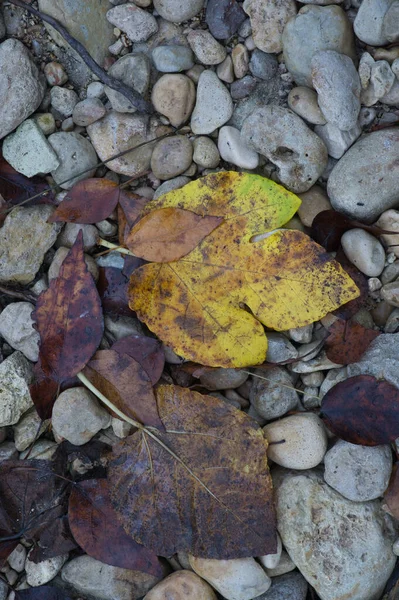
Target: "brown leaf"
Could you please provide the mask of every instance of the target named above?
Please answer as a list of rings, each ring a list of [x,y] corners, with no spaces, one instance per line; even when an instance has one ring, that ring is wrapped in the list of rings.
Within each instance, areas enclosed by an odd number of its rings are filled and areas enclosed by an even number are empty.
[[[136,543],[132,537],[128,536],[119,522],[115,511],[111,503],[107,479],[91,479],[82,482],[74,488],[70,496],[68,513],[70,526],[75,539],[82,549],[90,556],[104,563],[126,569],[134,570],[158,576],[162,576],[164,572],[163,568],[157,556],[143,546]]]
[[[392,443],[399,435],[399,389],[387,382],[368,375],[359,375],[345,380],[337,384],[327,392],[322,401],[320,416],[328,428],[340,438],[351,443],[369,446]]]
[[[108,218],[116,207],[118,203],[120,195],[124,193],[120,188],[118,184],[107,179],[92,178],[81,181],[74,185],[49,219],[48,222],[67,222],[89,224],[98,222]]]
[[[393,467],[388,487],[387,488],[384,493],[384,501],[387,506],[390,513],[394,518],[399,520],[399,476],[398,461]]]
[[[129,308],[127,291],[129,282],[127,277],[122,272],[120,269],[113,267],[101,267],[99,270],[99,277],[97,285],[103,308],[105,312],[115,313],[119,315],[133,316],[134,312]]]
[[[148,199],[133,193],[128,194],[120,198],[118,209],[118,219],[119,241],[120,245],[125,245],[125,239],[133,226],[138,219],[144,207],[148,201]]]
[[[40,355],[39,360],[34,367],[34,381],[30,386],[30,391],[31,397],[39,417],[43,420],[49,419],[52,413],[52,409],[59,392],[59,383],[50,376],[45,375],[41,365]]]
[[[44,194],[30,202],[25,204],[25,206],[31,206],[32,204],[47,203],[53,203],[55,195],[49,188],[48,184],[43,178],[36,176],[28,178],[15,170],[3,157],[0,151],[0,193],[7,202],[12,205],[16,205],[37,194]]]
[[[61,266],[59,276],[51,281],[48,289],[39,296],[35,310],[32,315],[37,324],[37,328],[40,335],[40,357],[43,370],[46,376],[50,377],[59,382],[76,375],[85,365],[96,350],[102,338],[104,328],[101,302],[93,279],[89,272],[85,263],[83,249],[83,235],[80,231],[77,239]]]
[[[358,361],[374,339],[380,335],[379,331],[367,329],[357,322],[351,321],[346,321],[338,319],[328,329],[329,335],[325,342],[326,356],[333,362],[344,365],[350,364]]]
[[[131,230],[125,240],[126,246],[136,255],[148,261],[159,262],[170,262],[178,260],[189,253],[208,235],[223,222],[223,218],[215,216],[201,216],[191,211],[173,207],[159,209],[151,212],[142,218]]]
[[[341,247],[336,255],[335,260],[339,263],[354,282],[360,292],[359,296],[343,305],[334,311],[333,312],[334,315],[341,319],[347,320],[354,316],[367,302],[369,294],[368,284],[367,279],[364,274],[359,271],[356,266],[349,262]]]
[[[130,418],[149,426],[163,428],[158,414],[156,402],[150,378],[140,364],[130,356],[126,354],[121,354],[113,350],[99,350],[87,364],[83,372],[93,385],[105,395],[119,409]]]
[[[128,534],[158,555],[169,556],[178,551],[188,551],[196,556],[218,559],[258,556],[276,552],[276,524],[272,497],[271,480],[267,464],[267,442],[260,427],[243,413],[216,398],[171,385],[160,385],[157,389],[158,412],[167,432],[157,432],[156,438],[165,446],[160,445],[147,431],[138,431],[113,448],[114,460],[110,463],[108,474],[113,504]],[[174,455],[168,452],[165,445]]]
[[[165,355],[161,342],[153,338],[140,335],[131,335],[120,339],[113,344],[112,349],[119,353],[123,353],[128,355],[139,363],[148,375],[153,386],[159,381],[163,371],[165,363]]]

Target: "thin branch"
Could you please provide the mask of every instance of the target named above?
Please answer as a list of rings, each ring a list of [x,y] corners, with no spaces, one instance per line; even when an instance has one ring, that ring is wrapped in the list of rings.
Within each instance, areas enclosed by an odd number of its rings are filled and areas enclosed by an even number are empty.
[[[110,242],[101,238],[97,239],[97,244],[104,247],[108,248],[111,251],[115,251],[119,252],[123,254],[129,255],[134,257],[137,258],[130,250],[121,246]]]
[[[36,303],[37,299],[35,295],[32,293],[27,291],[23,291],[13,290],[8,288],[1,285],[0,286],[0,293],[1,293],[8,296],[13,297],[27,301],[25,300],[27,300],[31,302]]]
[[[58,32],[79,55],[94,74],[105,84],[123,95],[132,105],[140,111],[152,114],[154,112],[151,103],[147,102],[138,92],[108,74],[91,56],[83,45],[77,40],[54,18],[37,10],[22,0],[8,0],[12,4],[21,7],[50,25]]]

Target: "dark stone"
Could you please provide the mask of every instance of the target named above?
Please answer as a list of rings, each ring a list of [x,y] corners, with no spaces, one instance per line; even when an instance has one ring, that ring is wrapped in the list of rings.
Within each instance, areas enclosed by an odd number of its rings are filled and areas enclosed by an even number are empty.
[[[249,65],[249,68],[253,76],[263,80],[268,81],[274,78],[277,73],[278,69],[278,61],[275,54],[266,53],[256,48],[252,53]]]
[[[230,89],[231,97],[235,100],[241,99],[246,97],[252,93],[255,88],[257,84],[256,79],[246,74],[242,79],[237,80],[233,83],[231,85]]]
[[[253,600],[305,600],[307,595],[308,586],[307,582],[302,575],[298,571],[294,571],[281,576],[272,578],[272,584],[268,591]]]
[[[246,15],[240,3],[235,0],[208,0],[208,2],[205,19],[211,33],[217,39],[226,39],[235,34],[240,26],[246,18]]]

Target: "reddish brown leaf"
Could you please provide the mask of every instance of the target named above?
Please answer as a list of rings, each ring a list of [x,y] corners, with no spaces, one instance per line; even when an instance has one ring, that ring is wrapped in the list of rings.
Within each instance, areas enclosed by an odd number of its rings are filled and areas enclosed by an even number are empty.
[[[178,260],[189,253],[208,235],[223,222],[223,218],[215,216],[201,216],[191,211],[173,207],[156,209],[143,217],[131,230],[125,240],[126,245],[135,255],[152,262],[170,262]]]
[[[390,513],[394,518],[399,520],[399,474],[398,463],[397,461],[393,467],[388,487],[384,494],[384,501],[387,506]]]
[[[364,274],[359,271],[347,258],[341,247],[336,255],[335,260],[340,263],[343,268],[348,274],[354,282],[360,291],[360,295],[356,298],[348,302],[332,312],[336,316],[341,319],[348,320],[358,312],[367,302],[369,293],[367,279]]]
[[[118,184],[107,179],[92,178],[81,181],[74,185],[49,219],[48,222],[57,222],[61,221],[88,224],[99,222],[107,218],[113,211],[116,207],[122,192]]]
[[[118,219],[119,241],[120,245],[125,245],[125,238],[128,234],[135,223],[138,219],[145,205],[149,200],[134,193],[129,193],[120,198],[118,210]]]
[[[129,283],[128,278],[124,275],[120,269],[113,267],[105,267],[99,269],[99,277],[97,285],[103,308],[105,312],[115,313],[119,315],[131,316],[134,315],[133,311],[129,308],[128,303],[127,289]]]
[[[163,371],[165,363],[165,356],[161,342],[153,338],[140,335],[131,335],[118,340],[113,344],[112,349],[117,352],[127,354],[139,363],[148,375],[153,386],[159,381]]]
[[[72,600],[71,596],[68,595],[64,590],[49,586],[40,586],[27,589],[15,591],[15,600]]]
[[[45,420],[51,417],[53,406],[58,394],[59,388],[59,383],[51,377],[47,376],[44,372],[41,365],[40,355],[39,360],[35,365],[34,370],[34,381],[30,387],[30,393],[37,412],[41,419]]]
[[[24,205],[29,206],[33,204],[44,203],[53,203],[54,199],[54,192],[50,191],[47,183],[43,178],[36,176],[28,178],[15,170],[3,157],[0,151],[0,193],[7,202],[12,205],[16,205],[26,200],[32,196],[41,195],[41,196]]]
[[[75,539],[82,549],[90,556],[104,563],[126,569],[139,571],[157,576],[162,576],[164,572],[162,565],[158,558],[153,552],[138,544],[131,537],[127,535],[119,521],[110,500],[108,481],[104,479],[91,479],[82,482],[74,488],[70,496],[68,513],[70,526]]]
[[[37,323],[37,328],[40,335],[40,355],[42,367],[45,375],[59,382],[76,375],[85,365],[96,350],[102,338],[104,328],[101,302],[94,282],[85,264],[83,249],[83,235],[80,231],[77,239],[61,266],[59,276],[51,281],[48,289],[39,296],[33,316]]]
[[[358,323],[353,321],[346,321],[338,319],[328,328],[329,335],[325,342],[325,346],[327,357],[332,361],[338,364],[347,365],[358,361],[373,340],[380,335],[379,331],[367,329]]]
[[[154,394],[150,378],[140,364],[130,356],[126,354],[120,354],[114,350],[103,350],[96,353],[92,360],[90,360],[85,368],[84,373],[97,389],[101,391],[113,404],[129,417],[146,425],[163,429],[158,413]]]
[[[371,446],[392,443],[399,435],[399,390],[394,386],[384,380],[377,380],[374,376],[360,375],[345,380],[337,384],[327,392],[322,401],[320,415],[328,428],[341,439],[356,444]]]

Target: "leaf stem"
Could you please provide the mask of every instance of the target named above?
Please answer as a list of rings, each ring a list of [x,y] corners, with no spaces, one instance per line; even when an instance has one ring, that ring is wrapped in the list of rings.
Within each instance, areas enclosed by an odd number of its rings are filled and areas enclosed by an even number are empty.
[[[99,246],[100,245],[109,249],[120,252],[120,253],[132,256],[136,258],[136,256],[129,250],[128,249],[116,244],[110,242],[101,238],[99,238],[97,242]]]

